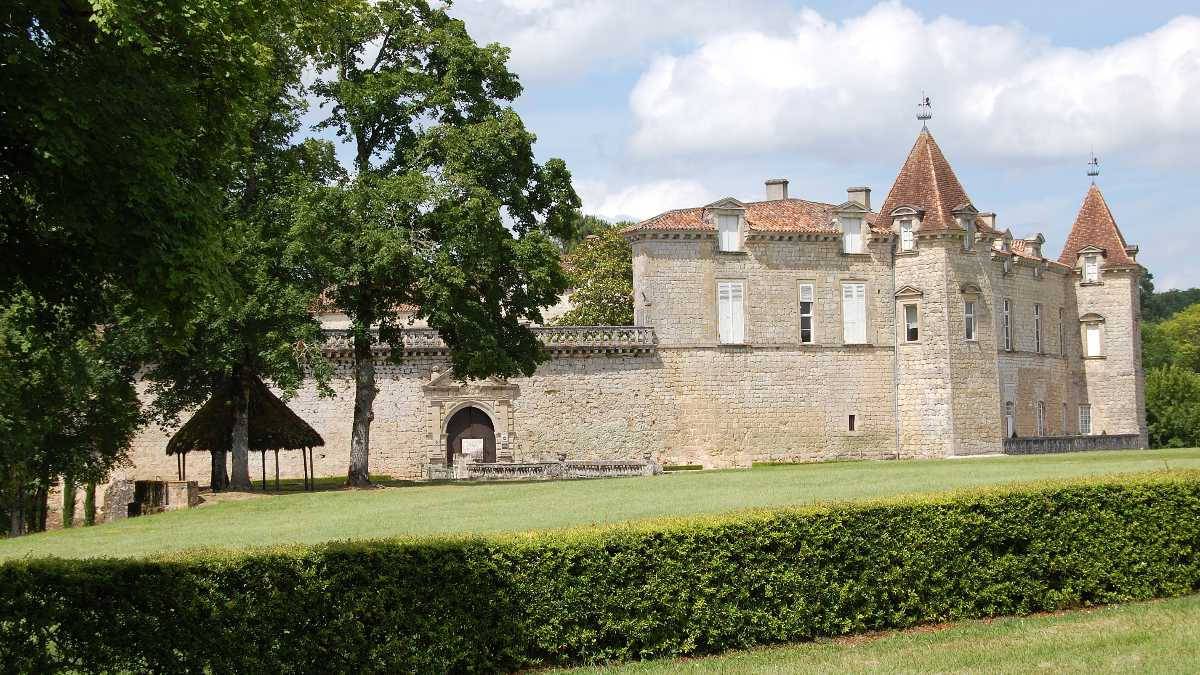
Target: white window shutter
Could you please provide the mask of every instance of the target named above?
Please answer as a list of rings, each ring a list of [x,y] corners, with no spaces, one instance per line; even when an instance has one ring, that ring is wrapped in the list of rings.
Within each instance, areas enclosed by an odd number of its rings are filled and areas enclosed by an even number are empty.
[[[844,284],[843,289],[843,308],[844,342],[851,344],[860,344],[866,342],[865,291],[865,284]]]
[[[1100,326],[1097,324],[1091,324],[1086,327],[1087,345],[1088,356],[1101,356],[1101,337]]]
[[[741,283],[733,283],[731,286],[731,329],[732,342],[736,344],[744,343],[744,321],[743,298],[743,289]]]

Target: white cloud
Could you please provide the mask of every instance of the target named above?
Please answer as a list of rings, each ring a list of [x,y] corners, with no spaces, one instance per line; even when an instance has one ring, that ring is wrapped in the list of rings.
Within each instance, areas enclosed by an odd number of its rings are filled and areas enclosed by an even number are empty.
[[[1200,18],[1180,17],[1154,31],[1107,47],[1084,51],[1056,46],[1016,25],[973,25],[951,18],[928,19],[897,2],[887,2],[844,22],[830,22],[811,10],[800,11],[782,31],[745,30],[709,36],[683,55],[659,55],[641,77],[629,100],[637,122],[631,148],[644,157],[725,151],[791,150],[835,160],[875,151],[898,137],[907,141],[915,134],[915,102],[923,89],[933,98],[935,115],[931,127],[941,140],[952,142],[956,154],[1016,159],[1085,158],[1090,146],[1102,153],[1135,147],[1142,158],[1160,162],[1194,161],[1200,148],[1200,117],[1194,110],[1200,95]]]
[[[524,79],[570,78],[598,66],[623,65],[646,58],[658,43],[679,39],[689,40],[735,28],[767,27],[788,16],[785,0],[501,0],[460,0],[452,6],[453,13],[465,20],[472,35],[481,41],[498,41],[512,48],[511,67]]]
[[[625,220],[640,221],[670,209],[691,206],[700,206],[713,200],[713,194],[696,180],[661,180],[613,189],[602,181],[576,181],[576,188],[582,199],[584,213],[600,216],[612,221]]]

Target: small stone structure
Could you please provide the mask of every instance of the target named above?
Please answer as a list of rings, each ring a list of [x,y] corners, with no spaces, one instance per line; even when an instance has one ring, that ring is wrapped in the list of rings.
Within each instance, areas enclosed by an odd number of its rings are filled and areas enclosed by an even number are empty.
[[[106,522],[167,511],[191,508],[201,503],[198,484],[194,481],[130,480],[116,480],[111,483],[104,496],[104,504],[101,520]]]

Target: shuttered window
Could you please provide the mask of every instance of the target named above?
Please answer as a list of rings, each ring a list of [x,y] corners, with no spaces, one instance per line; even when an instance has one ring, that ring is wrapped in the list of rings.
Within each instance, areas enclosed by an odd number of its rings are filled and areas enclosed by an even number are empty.
[[[841,218],[840,222],[843,233],[843,244],[845,253],[861,253],[866,252],[863,245],[862,226],[862,221],[854,218]]]
[[[740,218],[736,215],[718,215],[719,241],[720,251],[737,251],[741,250],[740,228]]]
[[[964,334],[966,340],[976,340],[976,328],[975,305],[975,301],[964,301]]]
[[[848,283],[843,285],[843,315],[844,343],[849,344],[863,344],[867,342],[866,335],[866,317],[865,284],[857,283]]]
[[[1102,356],[1101,324],[1089,324],[1085,326],[1086,344],[1086,355],[1090,357]]]
[[[718,283],[719,321],[719,341],[724,344],[744,344],[744,316],[743,283],[736,281]]]
[[[814,342],[814,328],[813,324],[814,316],[814,286],[811,284],[801,284],[799,288],[800,339],[800,342],[806,344]]]
[[[1037,436],[1046,436],[1046,409],[1044,401],[1037,401],[1036,406],[1036,428]]]
[[[914,250],[914,243],[913,220],[902,220],[900,223],[900,242],[902,251],[910,251]]]
[[[918,313],[918,307],[914,304],[904,305],[905,327],[905,340],[908,342],[916,342],[919,338]]]
[[[1013,350],[1013,341],[1012,318],[1011,314],[1012,310],[1012,305],[1010,299],[1004,299],[1002,305],[1003,336],[1004,342],[1004,348],[1007,352]]]
[[[1088,255],[1084,257],[1083,276],[1083,281],[1088,283],[1097,282],[1099,279],[1099,270],[1098,272],[1099,258],[1095,255]]]

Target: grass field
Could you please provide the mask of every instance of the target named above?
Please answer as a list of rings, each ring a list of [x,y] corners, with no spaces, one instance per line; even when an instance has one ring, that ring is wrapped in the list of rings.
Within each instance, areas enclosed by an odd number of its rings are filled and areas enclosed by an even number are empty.
[[[1195,673],[1200,666],[1200,595],[1171,599],[1048,615],[967,622],[939,627],[731,653],[707,658],[633,663],[617,667],[580,669],[568,672],[621,675],[673,673],[1057,673],[1131,672],[1148,673]]]
[[[226,502],[87,528],[48,532],[0,542],[0,560],[26,556],[134,556],[206,546],[241,547],[394,536],[519,531],[609,523],[666,516],[719,513],[734,510],[940,491],[1020,481],[1166,469],[1200,468],[1200,449],[1105,452],[1037,456],[889,462],[851,462],[760,467],[749,470],[691,471],[646,478],[550,482],[424,485],[361,491],[333,491],[272,496]]]

